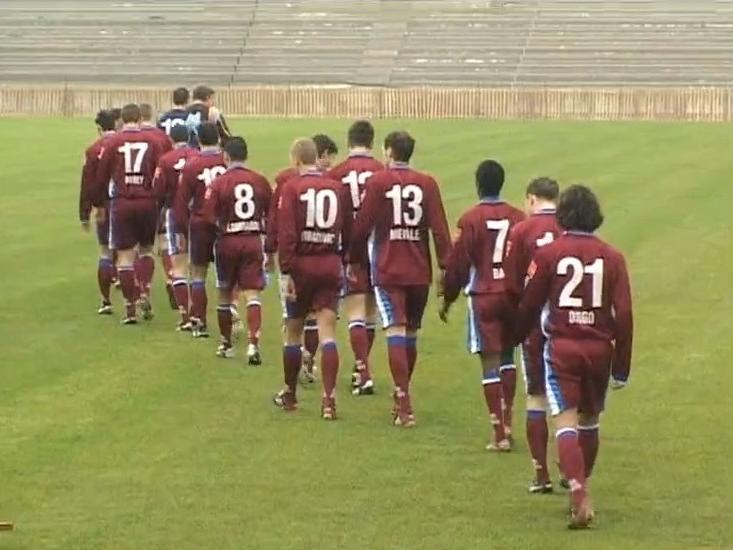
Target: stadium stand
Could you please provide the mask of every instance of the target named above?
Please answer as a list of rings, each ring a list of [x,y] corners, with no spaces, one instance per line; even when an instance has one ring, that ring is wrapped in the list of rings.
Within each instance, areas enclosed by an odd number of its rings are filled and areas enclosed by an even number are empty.
[[[298,0],[154,0],[57,2],[50,0],[3,0],[0,4],[0,83],[46,83],[146,85],[191,84],[204,81],[215,86],[263,84],[342,84],[395,87],[425,85],[498,87],[673,86],[733,86],[733,0],[483,0],[358,0],[348,1]]]

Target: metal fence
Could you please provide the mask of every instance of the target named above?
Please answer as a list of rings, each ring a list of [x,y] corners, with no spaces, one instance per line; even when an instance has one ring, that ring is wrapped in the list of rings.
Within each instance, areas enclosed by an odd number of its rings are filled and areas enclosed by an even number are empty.
[[[448,88],[283,87],[268,87],[222,88],[217,94],[217,104],[230,116],[277,117],[462,118],[511,119],[625,120],[733,121],[733,88],[588,88],[566,89]],[[168,108],[170,89],[146,88],[0,87],[0,115],[88,116],[100,109],[132,102],[148,102],[161,109]]]

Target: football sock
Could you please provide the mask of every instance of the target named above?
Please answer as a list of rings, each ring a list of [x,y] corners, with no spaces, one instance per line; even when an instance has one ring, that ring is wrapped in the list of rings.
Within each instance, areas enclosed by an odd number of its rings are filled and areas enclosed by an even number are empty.
[[[411,380],[416,365],[417,357],[417,336],[406,336],[405,343],[406,353],[407,357],[408,371],[408,379]]]
[[[527,410],[526,417],[526,434],[529,448],[536,474],[536,480],[542,483],[550,481],[547,462],[548,427],[547,425],[546,414],[544,410]]]
[[[304,348],[314,359],[317,352],[319,344],[317,321],[314,319],[308,319],[305,321],[304,334]]]
[[[406,393],[408,392],[409,384],[409,371],[406,347],[406,336],[398,335],[387,337],[388,359],[390,369],[393,379],[396,388]]]
[[[503,393],[504,405],[504,421],[507,431],[511,432],[513,413],[513,406],[516,389],[516,368],[514,364],[505,364],[499,367],[499,371]]]
[[[223,342],[231,347],[232,321],[232,314],[230,304],[220,304],[217,308],[217,315],[219,327]]]
[[[246,309],[246,313],[248,332],[248,337],[249,343],[257,346],[259,343],[262,321],[261,302],[257,300],[250,300],[247,304]]]
[[[127,317],[136,317],[136,309],[135,305],[136,301],[136,285],[134,269],[132,266],[122,266],[118,268],[118,274],[123,297],[125,298],[126,314]]]
[[[173,280],[173,290],[178,307],[183,323],[187,323],[189,320],[189,289],[187,280],[182,278],[177,278]]]
[[[591,426],[578,426],[578,441],[583,455],[585,468],[585,477],[590,479],[598,452],[599,446],[599,424]]]
[[[351,346],[357,366],[361,366],[368,370],[368,339],[366,327],[364,321],[360,320],[353,320],[348,324],[350,342]]]
[[[368,346],[367,347],[367,354],[370,354],[374,343],[375,338],[376,326],[374,323],[367,323],[366,326]]]
[[[296,344],[297,345],[285,345],[283,348],[283,360],[284,380],[285,384],[289,389],[291,393],[295,396],[297,387],[298,374],[301,366],[302,358],[301,346]]]
[[[505,425],[504,421],[502,405],[503,398],[502,396],[503,390],[497,370],[492,370],[485,374],[482,381],[484,397],[489,414],[490,420],[493,430],[495,442],[499,442],[506,439]]]
[[[99,258],[97,274],[100,293],[104,302],[109,304],[110,300],[110,290],[114,276],[114,267],[111,259],[107,258]]]
[[[325,397],[332,398],[335,396],[335,390],[339,366],[339,358],[336,343],[333,341],[327,341],[322,343],[321,348],[321,363],[323,387]]]
[[[573,428],[562,428],[556,432],[556,438],[561,470],[566,477],[570,487],[570,494],[572,506],[576,507],[583,501],[586,495],[586,484],[585,469],[583,455],[578,440],[578,432]]]
[[[191,284],[191,317],[197,318],[204,325],[206,325],[207,298],[205,281],[198,279],[200,280],[193,280]]]
[[[140,287],[140,291],[142,295],[149,296],[152,278],[153,278],[155,263],[153,257],[149,255],[144,255],[139,257],[136,263],[137,277],[138,283]]]

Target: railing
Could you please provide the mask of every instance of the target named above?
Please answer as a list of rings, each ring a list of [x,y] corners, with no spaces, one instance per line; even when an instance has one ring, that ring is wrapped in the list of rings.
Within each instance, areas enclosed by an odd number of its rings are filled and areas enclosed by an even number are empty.
[[[238,87],[219,90],[216,100],[222,111],[231,116],[285,117],[456,118],[520,119],[733,121],[733,88],[607,88],[555,89],[434,88],[293,87]],[[0,115],[88,116],[100,109],[132,102],[148,102],[161,109],[168,107],[170,90],[161,88],[132,88],[128,89],[65,87],[0,87]]]

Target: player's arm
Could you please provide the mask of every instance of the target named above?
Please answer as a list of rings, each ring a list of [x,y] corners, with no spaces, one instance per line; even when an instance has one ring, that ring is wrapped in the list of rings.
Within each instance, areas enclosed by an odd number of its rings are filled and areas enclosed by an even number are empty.
[[[209,220],[213,220],[219,228],[220,230],[224,229],[221,220],[221,188],[223,185],[223,176],[219,176],[214,180],[210,186],[206,188],[202,208],[204,217]]]
[[[528,260],[524,248],[523,238],[516,225],[511,228],[507,243],[507,255],[504,261],[504,268],[506,279],[507,290],[510,297],[514,303],[518,303],[521,297],[524,287],[524,283],[528,265]]]
[[[194,191],[196,183],[196,174],[185,166],[180,175],[173,205],[173,213],[175,224],[181,234],[187,235],[189,227],[189,206],[194,195]]]
[[[93,179],[94,183],[91,190],[90,200],[94,207],[103,207],[109,196],[109,185],[112,175],[112,169],[115,152],[115,147],[104,147],[100,153],[96,174]]]
[[[265,251],[268,254],[273,254],[277,252],[278,246],[278,225],[279,205],[281,198],[282,188],[282,184],[277,184],[271,196],[268,211],[266,228]]]
[[[536,323],[543,306],[548,300],[553,274],[547,255],[538,254],[530,264],[527,275],[529,279],[517,312],[515,330],[515,343],[518,344],[524,340]]]
[[[297,241],[297,229],[295,215],[296,190],[292,184],[283,190],[280,200],[278,219],[278,254],[280,270],[283,275],[290,275],[296,255]]]
[[[89,223],[92,206],[91,194],[95,184],[95,180],[98,166],[98,158],[87,150],[86,152],[81,174],[79,205],[79,219],[81,223],[85,225]]]
[[[352,225],[350,243],[347,253],[350,263],[355,264],[368,265],[368,258],[364,257],[364,248],[363,243],[367,240],[369,235],[374,227],[380,200],[382,195],[382,183],[375,176],[367,187],[363,202],[357,216]]]
[[[232,134],[230,130],[223,114],[219,109],[215,107],[211,107],[209,111],[209,121],[215,123],[217,127],[222,144],[232,137]]]
[[[343,217],[341,237],[341,242],[343,243],[342,250],[344,264],[348,264],[349,260],[349,243],[351,243],[351,238],[353,227],[354,214],[353,207],[353,203],[350,192],[345,186],[340,185],[339,189],[340,207]]]
[[[469,252],[472,248],[472,234],[470,225],[464,223],[462,218],[458,223],[458,236],[453,244],[451,252],[445,264],[445,271],[443,283],[443,303],[440,310],[440,316],[443,321],[447,321],[447,313],[452,303],[456,300],[460,293],[461,289],[465,287],[469,280],[471,261]]]
[[[620,254],[617,261],[615,283],[613,287],[612,303],[615,325],[615,346],[612,367],[612,376],[615,387],[620,387],[626,384],[630,375],[633,335],[633,316],[631,291],[627,267],[623,258]]]
[[[438,295],[442,294],[443,290],[443,286],[442,275],[445,270],[452,248],[449,228],[439,188],[436,181],[431,178],[430,192],[427,203],[428,222],[432,233],[438,267],[441,271],[441,275],[438,288]]]

